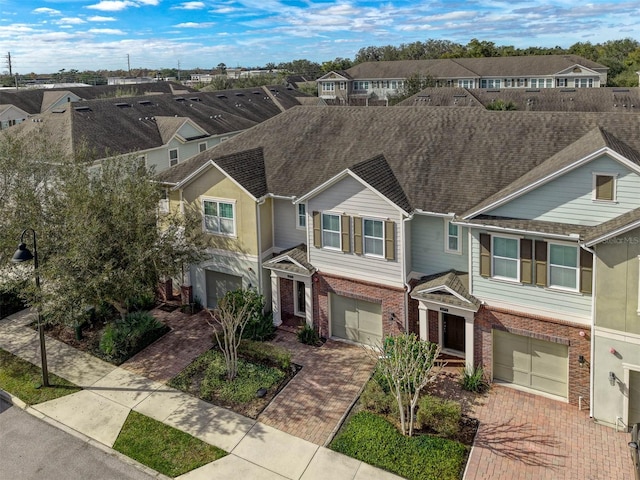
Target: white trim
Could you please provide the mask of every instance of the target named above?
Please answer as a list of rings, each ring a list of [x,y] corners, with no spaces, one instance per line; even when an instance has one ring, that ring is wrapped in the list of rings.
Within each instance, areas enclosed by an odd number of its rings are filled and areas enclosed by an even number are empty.
[[[462,226],[455,224],[452,219],[444,218],[444,249],[445,253],[453,254],[462,255]],[[449,249],[449,239],[454,237],[449,234],[449,225],[453,225],[457,228],[457,233],[456,237],[458,249]]]
[[[602,242],[610,239],[621,234],[634,229],[640,226],[640,220],[637,220],[623,227],[621,227],[611,232],[609,232],[588,242],[583,243],[588,247],[589,247]]]
[[[511,303],[501,298],[484,297],[479,299],[487,306],[491,307],[514,311],[518,315],[531,315],[566,321],[579,325],[588,327],[592,324],[591,315],[583,316],[557,310],[549,310],[540,305],[534,306]],[[508,283],[513,284],[513,282]]]
[[[327,189],[342,180],[348,176],[351,177],[373,192],[402,214],[407,216],[410,213],[405,211],[391,200],[369,184],[356,174],[349,169],[345,169],[312,190],[294,200],[294,203],[306,202],[310,198]]]
[[[509,282],[515,282],[520,283],[521,272],[520,269],[520,238],[512,235],[491,235],[491,278],[494,279],[501,280]],[[515,278],[507,277],[500,276],[495,274],[494,261],[496,257],[495,252],[495,247],[494,242],[496,238],[516,241],[517,250],[515,258],[507,257],[497,257],[500,259],[504,259],[510,261],[514,261],[516,264],[517,270]]]
[[[424,304],[427,309],[430,305],[437,306],[437,310],[438,312],[441,306],[446,308],[451,311],[445,313],[451,313],[455,314],[459,316],[464,316],[466,312],[477,313],[477,308],[472,303],[470,308],[464,307],[436,301],[412,297],[413,299],[418,301],[420,305]],[[436,310],[436,308],[431,308],[431,310]],[[463,313],[458,314],[458,311]]]
[[[604,327],[600,327],[596,326],[594,329],[594,334],[599,337],[631,344],[640,346],[640,334],[636,334],[627,332],[622,332],[618,330],[611,329]]]
[[[543,236],[556,239],[568,239],[577,240],[581,237],[578,233],[562,234],[554,234],[528,230],[497,226],[488,224],[478,224],[470,222],[460,221],[453,221],[455,224],[470,228],[490,231],[501,232],[501,236],[507,236],[509,235],[522,237],[526,235],[539,236]]]
[[[254,201],[258,201],[258,199],[254,196],[222,168],[212,160],[210,160],[204,164],[175,185],[173,189],[183,188],[187,184],[189,183],[201,174],[210,168],[213,167],[217,168],[222,174],[232,182]]]
[[[610,204],[617,203],[617,193],[618,173],[612,173],[593,171],[592,174],[592,190],[591,201],[599,203],[606,203]],[[598,176],[602,176],[611,177],[613,182],[612,193],[612,200],[605,199],[601,199],[597,198],[596,193],[596,187],[597,189],[596,181]]]
[[[306,310],[302,311],[298,308],[300,307],[298,297],[298,289],[301,284],[304,289],[305,299],[306,297],[306,282],[293,279],[293,284],[294,288],[293,289],[294,311],[294,315],[301,317],[306,317]],[[306,307],[306,300],[304,303]]]
[[[594,152],[544,177],[533,182],[506,196],[501,198],[482,208],[465,215],[464,219],[468,219],[485,212],[492,210],[517,198],[573,170],[606,154],[612,158],[636,173],[640,174],[640,167],[608,147],[602,147]]]
[[[199,142],[198,145],[198,153],[202,153],[202,152],[206,151],[207,147],[207,143],[206,141],[204,142]],[[201,149],[201,146],[204,145],[204,149]]]
[[[309,218],[307,210],[307,203],[302,202],[295,204],[294,202],[294,206],[296,217],[296,229],[301,230],[306,230]],[[301,216],[300,209],[301,206],[304,207],[305,211],[304,213],[305,225],[300,225],[300,220]]]
[[[567,242],[547,242],[547,283],[546,288],[565,292],[580,293],[580,267],[581,269],[580,260],[580,248],[578,245]],[[576,252],[576,267],[570,267],[559,265],[553,265],[560,268],[571,269],[575,269],[575,281],[576,287],[572,288],[559,285],[553,285],[551,282],[551,266],[552,268],[551,257],[551,247],[552,245],[575,248]]]
[[[320,220],[321,248],[328,250],[342,252],[342,218],[343,214],[329,211],[323,211],[319,213],[321,216]],[[338,217],[338,230],[337,230],[339,241],[339,247],[329,246],[325,246],[324,235],[325,230],[324,223],[324,215]],[[336,234],[336,231],[334,230],[327,230],[327,232]]]
[[[456,297],[460,300],[470,304],[473,303],[449,287],[444,285],[434,287],[417,291],[416,294],[426,294],[443,290],[446,290],[450,294]],[[432,302],[432,303],[444,305],[450,305],[444,303],[436,302]],[[428,300],[424,300],[425,302],[430,301]]]
[[[170,148],[169,147],[167,155],[168,153],[169,166],[171,167],[176,165],[180,163],[179,152],[179,147],[174,147],[176,148]],[[176,153],[175,163],[173,165],[171,156],[172,152]]]
[[[203,218],[203,228],[204,232],[212,235],[216,235],[237,238],[237,212],[236,205],[237,201],[234,199],[228,199],[205,196],[201,197],[201,202]],[[216,216],[218,219],[226,217],[220,217],[219,204],[227,204],[232,206],[233,222],[233,233],[215,232],[206,228],[205,202],[214,202],[218,205],[216,206],[217,214]],[[218,229],[220,230],[220,224]]]
[[[381,259],[386,259],[386,236],[385,219],[370,217],[369,216],[365,217],[360,217],[362,224],[362,255],[368,258]],[[366,236],[365,231],[365,221],[368,220],[374,222],[380,222],[382,225],[382,237],[376,237]],[[366,253],[366,237],[375,240],[382,240],[382,254],[378,255],[373,253]],[[355,217],[353,217],[355,222]],[[354,228],[355,231],[355,225]],[[354,248],[355,251],[355,245]]]

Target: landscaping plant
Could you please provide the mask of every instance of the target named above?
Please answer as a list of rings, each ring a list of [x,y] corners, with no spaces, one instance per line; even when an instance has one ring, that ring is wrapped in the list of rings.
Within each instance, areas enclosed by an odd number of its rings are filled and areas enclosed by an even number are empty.
[[[460,423],[462,415],[461,409],[461,405],[457,402],[428,395],[425,395],[420,399],[417,414],[416,425],[420,428],[428,427],[434,431],[439,435],[446,437],[452,437],[458,433],[460,429]]]
[[[477,393],[484,393],[489,387],[489,383],[486,378],[484,370],[481,365],[477,365],[474,369],[470,370],[466,368],[462,368],[460,376],[460,385],[465,390]]]
[[[298,339],[301,343],[314,346],[318,346],[321,342],[318,334],[314,328],[305,323],[305,325],[297,332]]]
[[[375,356],[377,360],[377,369],[388,384],[390,392],[395,396],[398,407],[401,431],[403,435],[413,436],[416,408],[422,389],[436,378],[442,367],[435,368],[435,361],[440,353],[440,345],[420,340],[415,334],[405,333],[397,336],[384,338],[382,344],[373,350]]]

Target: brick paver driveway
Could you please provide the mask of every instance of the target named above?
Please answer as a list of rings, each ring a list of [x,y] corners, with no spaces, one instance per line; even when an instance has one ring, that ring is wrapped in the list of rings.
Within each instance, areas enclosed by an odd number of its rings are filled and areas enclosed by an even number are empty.
[[[621,480],[634,478],[627,444],[630,436],[626,433],[616,433],[614,429],[596,424],[589,418],[588,413],[563,403],[495,384],[485,403],[475,407],[475,415],[481,421],[464,480],[499,479],[532,479]]]
[[[372,373],[374,362],[363,348],[341,342],[329,340],[321,347],[313,347],[299,343],[296,335],[280,329],[273,343],[284,347],[293,352],[292,360],[303,367],[262,413],[257,420],[266,424],[319,445],[325,445],[339,425],[343,417],[367,380]]]

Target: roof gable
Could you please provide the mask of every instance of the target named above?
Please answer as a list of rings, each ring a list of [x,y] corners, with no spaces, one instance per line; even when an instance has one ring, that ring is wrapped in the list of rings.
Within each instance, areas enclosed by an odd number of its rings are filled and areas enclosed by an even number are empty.
[[[640,175],[640,155],[635,149],[631,147],[600,127],[596,127],[579,139],[508,185],[461,215],[465,220],[481,214],[486,213],[515,199],[597,158],[606,153],[611,157]]]

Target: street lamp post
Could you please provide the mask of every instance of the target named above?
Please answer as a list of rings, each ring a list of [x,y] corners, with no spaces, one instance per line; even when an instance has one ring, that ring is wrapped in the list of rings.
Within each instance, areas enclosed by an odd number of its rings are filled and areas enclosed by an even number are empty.
[[[35,230],[29,228],[22,231],[19,247],[14,254],[11,261],[15,263],[20,263],[34,259],[35,280],[38,293],[41,296],[41,290],[38,259],[36,236]],[[37,321],[40,345],[43,387],[50,387],[49,380],[46,353],[45,338],[43,325],[40,310],[40,308],[37,308]],[[24,242],[25,233],[32,231],[33,245],[33,255]]]

